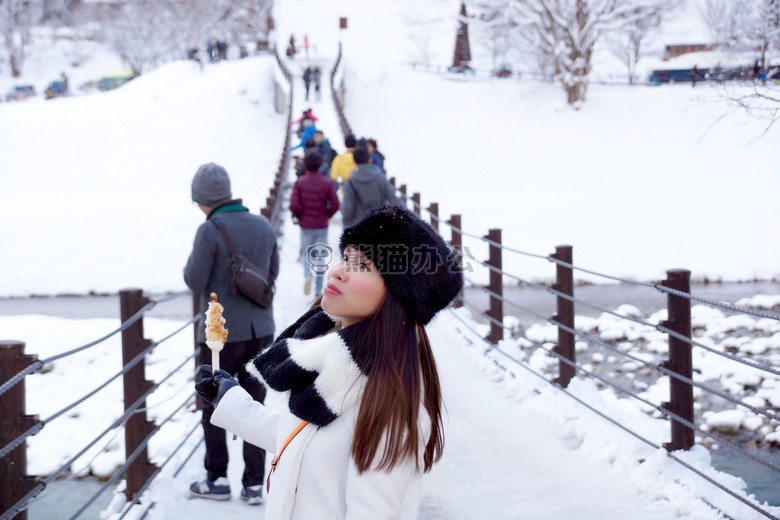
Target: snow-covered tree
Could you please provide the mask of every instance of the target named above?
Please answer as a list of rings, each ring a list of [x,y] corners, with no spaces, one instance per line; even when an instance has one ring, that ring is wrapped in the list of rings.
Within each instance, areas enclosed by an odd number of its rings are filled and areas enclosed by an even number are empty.
[[[186,56],[186,52],[190,47],[199,45],[208,38],[215,37],[220,40],[227,39],[225,35],[221,34],[222,30],[217,31],[217,26],[220,21],[226,20],[229,15],[231,4],[231,0],[169,0],[168,5],[171,19],[175,21],[175,29],[171,33],[171,56],[178,58]]]
[[[714,44],[722,46],[731,47],[737,44],[740,40],[748,18],[752,10],[752,5],[756,0],[700,0],[699,7],[701,18],[708,30]]]
[[[640,58],[644,53],[644,49],[648,35],[660,25],[662,12],[660,8],[656,10],[648,12],[645,17],[636,18],[635,20],[627,24],[621,29],[610,35],[607,40],[607,45],[611,52],[625,64],[628,76],[629,84],[634,84],[636,66]]]
[[[32,27],[41,20],[43,9],[42,0],[0,0],[0,33],[3,39],[4,46],[8,55],[12,76],[17,78],[21,75],[27,47],[32,42]]]
[[[140,74],[146,69],[169,58],[176,25],[170,0],[127,0],[107,5],[102,15],[101,23],[105,40],[131,69]]]
[[[90,14],[89,10],[82,5],[76,5],[68,11],[66,16],[67,20],[68,29],[66,37],[68,40],[64,48],[64,54],[72,67],[78,67],[83,64],[96,52],[98,44],[97,42],[100,32],[99,27],[97,23]]]
[[[225,27],[231,40],[236,43],[244,43],[264,41],[268,42],[270,33],[269,20],[272,13],[273,0],[231,0],[229,8],[220,24]]]
[[[765,72],[768,65],[766,55],[771,48],[780,49],[780,0],[759,0],[759,4],[754,11],[748,20],[744,32],[747,40],[755,46],[761,48],[761,55],[760,60]]]
[[[500,61],[505,61],[509,51],[517,45],[517,29],[513,22],[499,12],[486,12],[474,19],[471,24],[474,28],[477,39],[488,51],[491,57],[491,63],[493,70],[497,67]]]
[[[585,100],[591,68],[591,59],[596,43],[603,35],[620,30],[658,10],[665,0],[481,0],[482,5],[491,4],[494,9],[504,7],[507,14],[520,29],[519,34],[524,37],[529,45],[552,60],[556,77],[565,90],[568,103],[576,108]]]

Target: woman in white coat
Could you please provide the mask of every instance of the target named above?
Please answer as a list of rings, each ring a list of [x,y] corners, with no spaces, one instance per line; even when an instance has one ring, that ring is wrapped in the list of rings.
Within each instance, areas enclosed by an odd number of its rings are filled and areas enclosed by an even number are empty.
[[[287,393],[287,408],[277,411],[254,401],[225,371],[212,374],[210,365],[202,366],[203,380],[195,386],[201,396],[216,406],[211,422],[276,455],[268,478],[266,520],[359,519],[417,519],[421,489],[421,476],[441,457],[444,441],[441,418],[441,394],[436,366],[424,326],[462,290],[462,272],[443,239],[426,223],[404,208],[389,206],[373,210],[342,234],[340,241],[341,261],[328,271],[328,283],[321,298],[298,321],[284,331],[269,348],[246,367],[274,390]]]

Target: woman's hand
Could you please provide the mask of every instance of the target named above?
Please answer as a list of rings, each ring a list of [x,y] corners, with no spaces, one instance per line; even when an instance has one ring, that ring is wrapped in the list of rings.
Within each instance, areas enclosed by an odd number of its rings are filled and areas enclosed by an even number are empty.
[[[200,372],[203,378],[200,382],[196,383],[195,388],[197,392],[203,400],[209,403],[216,408],[220,399],[223,397],[228,390],[239,384],[230,374],[223,370],[219,370],[214,373],[211,365],[206,364],[200,366]]]

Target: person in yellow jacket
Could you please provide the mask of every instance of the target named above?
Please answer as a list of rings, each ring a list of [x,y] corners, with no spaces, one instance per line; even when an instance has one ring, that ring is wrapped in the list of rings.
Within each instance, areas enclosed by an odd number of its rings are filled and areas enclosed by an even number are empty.
[[[341,185],[349,179],[352,171],[357,167],[353,157],[353,152],[356,145],[356,140],[355,136],[350,134],[345,137],[345,146],[348,150],[342,154],[335,157],[332,162],[330,176],[333,181],[339,186]]]

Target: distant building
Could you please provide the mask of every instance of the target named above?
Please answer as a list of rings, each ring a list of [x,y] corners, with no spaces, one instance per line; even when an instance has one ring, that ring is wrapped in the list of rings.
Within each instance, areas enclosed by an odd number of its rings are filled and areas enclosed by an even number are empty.
[[[698,44],[684,44],[666,45],[663,58],[665,61],[684,54],[703,51],[712,51],[715,47],[711,44],[704,44],[700,43]]]

